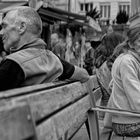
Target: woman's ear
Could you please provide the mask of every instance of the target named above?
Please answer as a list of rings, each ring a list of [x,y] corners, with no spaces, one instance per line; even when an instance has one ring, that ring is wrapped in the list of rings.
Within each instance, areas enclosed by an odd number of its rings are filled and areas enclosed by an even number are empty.
[[[26,31],[27,26],[25,22],[21,22],[20,26],[19,27],[19,33],[22,34]]]

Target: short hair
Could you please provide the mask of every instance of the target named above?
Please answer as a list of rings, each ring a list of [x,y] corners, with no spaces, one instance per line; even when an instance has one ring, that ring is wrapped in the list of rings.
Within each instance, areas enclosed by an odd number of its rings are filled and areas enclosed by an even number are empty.
[[[36,35],[40,35],[42,31],[42,21],[39,15],[33,8],[26,6],[21,6],[17,7],[9,11],[15,11],[17,14],[15,20],[16,20],[15,22],[17,21],[24,20],[25,23],[26,21],[27,27],[27,31],[28,31]]]

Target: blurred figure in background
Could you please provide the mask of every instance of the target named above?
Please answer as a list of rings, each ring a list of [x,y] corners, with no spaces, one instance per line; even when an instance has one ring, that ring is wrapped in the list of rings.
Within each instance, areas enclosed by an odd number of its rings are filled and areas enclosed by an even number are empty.
[[[66,49],[64,41],[62,36],[57,34],[58,33],[53,33],[51,36],[51,44],[52,52],[64,60],[65,60],[65,51]]]
[[[84,59],[86,51],[85,45],[86,37],[84,29],[82,29],[81,33],[82,31],[81,36],[81,52],[80,65],[82,68],[84,65]]]
[[[92,75],[93,74],[94,64],[94,49],[92,48],[90,40],[86,40],[85,45],[86,49],[86,53],[84,59],[84,68],[88,71],[89,75]]]
[[[72,50],[74,57],[72,61],[71,60],[72,64],[76,65],[80,67],[80,62],[81,50],[81,46],[79,42],[80,41],[76,41],[74,45],[73,43]]]
[[[110,69],[108,68],[107,63],[108,58],[112,55],[113,52],[117,45],[118,45],[124,41],[124,37],[121,34],[113,32],[109,34],[107,34],[103,37],[100,45],[95,51],[95,64],[94,62],[96,69],[96,73],[99,84],[101,88],[102,94],[101,102],[101,106],[106,106],[108,102],[110,95],[109,84],[112,78]],[[102,119],[104,118],[104,114],[102,111],[100,114],[100,118]]]
[[[66,33],[66,46],[65,59],[67,62],[70,62],[73,57],[72,46],[72,34],[70,30],[70,29],[67,28]]]

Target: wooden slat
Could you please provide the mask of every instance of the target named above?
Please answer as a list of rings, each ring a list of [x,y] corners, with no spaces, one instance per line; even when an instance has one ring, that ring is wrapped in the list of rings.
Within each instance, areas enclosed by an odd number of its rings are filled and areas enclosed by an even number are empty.
[[[111,109],[102,109],[97,107],[95,108],[91,108],[91,110],[96,111],[105,112],[115,114],[123,115],[136,117],[140,117],[140,113],[133,113],[135,112],[132,113],[131,111],[117,110],[113,109],[115,110]]]
[[[77,120],[81,115],[86,114],[87,111],[90,107],[89,99],[89,95],[87,95],[87,96],[70,106],[66,108],[60,112],[53,116],[47,120],[42,124],[37,127],[37,132],[39,139],[40,140],[45,140],[45,137],[48,140],[59,140],[62,136],[63,138],[64,133],[66,133],[71,126],[77,122]]]
[[[22,95],[24,96],[26,94],[30,94],[40,91],[49,89],[58,87],[64,85],[74,83],[71,81],[58,81],[56,82],[48,83],[35,85],[31,86],[23,87],[10,90],[8,90],[0,92],[0,99],[5,99],[18,96],[22,96]]]
[[[99,140],[99,126],[97,112],[95,111],[88,111],[88,119],[90,131],[90,139],[93,140]],[[90,79],[87,83],[87,89],[90,96],[90,107],[96,107],[96,99],[94,93],[93,89],[92,91],[93,86],[92,83],[93,85],[92,80],[94,79]]]
[[[42,84],[38,85],[30,86],[19,88],[14,89],[10,90],[8,90],[0,92],[0,99],[7,99],[13,97],[15,97],[20,95],[23,96],[21,95],[25,96],[23,95],[28,94],[36,92],[47,89],[48,88],[55,85],[53,84],[55,83],[45,83],[47,84]]]
[[[20,140],[33,137],[35,138],[36,137],[35,132],[34,125],[33,125],[31,113],[28,105],[22,104],[18,105],[17,103],[15,106],[12,106],[8,108],[1,108],[0,111],[0,140]]]
[[[68,84],[74,83],[73,82],[63,81],[58,81],[60,82],[55,82],[43,84],[36,85],[24,87],[10,90],[5,91],[1,91],[0,94],[0,100],[3,99],[7,99],[13,97],[20,96],[24,96],[26,94],[30,94],[35,93],[40,91],[49,89],[54,88]],[[96,76],[94,75],[92,76],[91,77],[93,84],[94,88],[95,88],[99,87]],[[76,83],[81,83],[79,82],[75,82]]]
[[[15,104],[18,102],[25,102],[29,103],[29,104],[31,108],[32,113],[33,111],[33,116],[36,121],[37,121],[43,118],[48,116],[54,112],[55,112],[60,109],[66,106],[71,103],[75,102],[78,99],[85,95],[86,95],[86,87],[83,85],[77,82],[71,84],[59,87],[47,90],[45,90],[38,92],[34,94],[23,96],[15,98],[13,98],[7,102],[7,100],[1,105],[4,106],[9,106],[7,105],[12,106],[10,105],[14,103]]]
[[[85,122],[87,119],[87,114],[82,114],[78,117],[80,118],[77,118],[77,121],[69,128],[68,133],[68,139],[70,139],[74,136],[77,131],[79,131],[79,130]]]

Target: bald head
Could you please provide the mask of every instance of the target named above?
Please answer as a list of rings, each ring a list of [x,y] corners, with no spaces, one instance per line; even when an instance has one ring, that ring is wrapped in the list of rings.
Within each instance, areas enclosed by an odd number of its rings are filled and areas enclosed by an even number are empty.
[[[10,17],[14,17],[11,19],[15,20],[13,21],[18,23],[18,22],[22,23],[20,22],[25,22],[27,27],[27,31],[35,35],[39,35],[38,36],[41,34],[42,30],[42,22],[40,16],[38,14],[33,8],[25,6],[21,6],[17,7],[11,10],[6,13],[6,16],[10,15]]]
[[[33,8],[24,6],[20,6],[6,12],[2,20],[2,25],[1,23],[2,29],[0,32],[1,35],[3,39],[4,49],[8,52],[10,52],[11,48],[13,49],[17,49],[21,46],[22,46],[27,43],[28,43],[32,40],[36,38],[40,37],[40,35],[42,31],[42,22],[40,17],[36,11]]]

